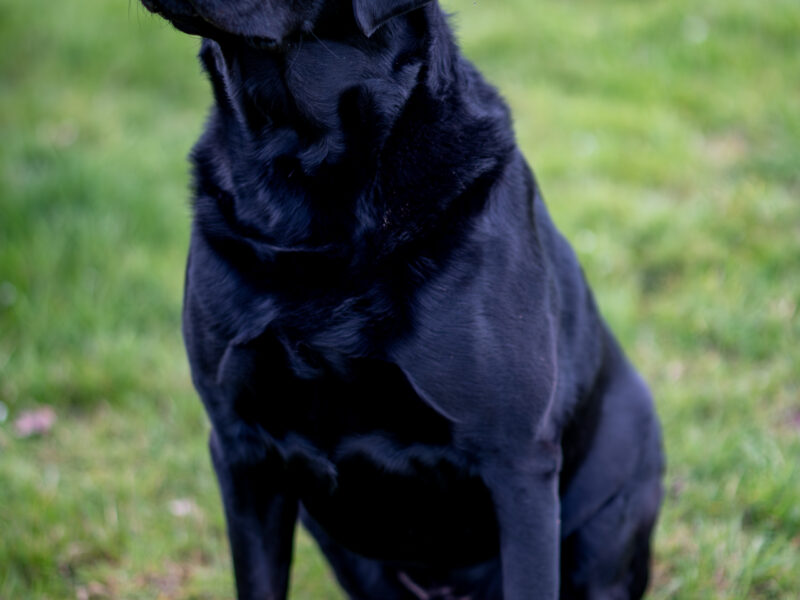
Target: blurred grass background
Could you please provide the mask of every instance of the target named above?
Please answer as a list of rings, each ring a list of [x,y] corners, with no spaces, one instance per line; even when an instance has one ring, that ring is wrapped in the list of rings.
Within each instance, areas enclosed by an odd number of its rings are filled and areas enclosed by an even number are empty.
[[[501,89],[515,111],[517,135],[538,176],[555,219],[578,251],[606,317],[654,389],[664,424],[669,462],[666,503],[658,531],[651,598],[797,598],[800,594],[800,48],[800,3],[795,0],[653,0],[447,0],[465,51]],[[198,45],[130,2],[0,0],[0,600],[38,598],[230,598],[232,586],[222,515],[205,445],[207,423],[189,380],[178,326],[189,216],[185,155],[200,131],[210,96],[194,56]],[[291,597],[304,600],[341,598],[309,539],[299,534]],[[57,420],[47,436],[19,437],[13,424],[24,410],[52,406]]]

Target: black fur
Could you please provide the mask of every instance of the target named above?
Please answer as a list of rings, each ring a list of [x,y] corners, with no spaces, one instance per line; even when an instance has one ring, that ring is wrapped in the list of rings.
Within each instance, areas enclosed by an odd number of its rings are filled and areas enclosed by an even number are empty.
[[[438,4],[419,0],[145,0],[145,4],[185,31],[205,36],[200,54],[217,101],[195,152],[194,218],[186,282],[184,332],[194,380],[212,422],[211,449],[226,512],[239,597],[280,599],[286,596],[293,528],[300,517],[321,545],[346,592],[358,599],[520,600],[566,598],[640,598],[647,583],[650,536],[661,499],[662,458],[659,428],[648,390],[603,324],[572,250],[551,223],[532,174],[515,145],[507,108],[496,92],[459,53]]]

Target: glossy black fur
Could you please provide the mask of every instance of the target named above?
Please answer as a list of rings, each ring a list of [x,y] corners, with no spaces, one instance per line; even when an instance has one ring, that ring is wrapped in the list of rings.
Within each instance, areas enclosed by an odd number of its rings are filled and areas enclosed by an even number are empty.
[[[294,526],[299,517],[316,538],[351,598],[383,600],[520,600],[566,598],[639,598],[646,587],[651,531],[660,505],[662,461],[659,427],[647,389],[602,322],[574,254],[550,221],[532,174],[516,146],[506,105],[457,49],[439,6],[422,0],[195,0],[147,0],[145,4],[188,32],[205,36],[200,54],[217,100],[195,152],[194,219],[186,282],[184,332],[194,380],[212,422],[211,451],[225,506],[239,598],[285,598]]]

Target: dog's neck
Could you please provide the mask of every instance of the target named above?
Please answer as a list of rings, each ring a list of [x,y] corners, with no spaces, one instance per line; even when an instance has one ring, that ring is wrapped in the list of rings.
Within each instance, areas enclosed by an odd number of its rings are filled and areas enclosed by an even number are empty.
[[[325,28],[292,42],[280,53],[261,51],[245,45],[204,42],[200,55],[213,85],[216,105],[208,131],[195,150],[198,178],[212,171],[215,186],[234,198],[234,220],[282,245],[314,244],[315,219],[330,233],[338,228],[352,238],[353,229],[390,229],[394,219],[401,219],[405,227],[417,228],[416,220],[430,220],[425,211],[447,206],[447,195],[457,196],[500,161],[513,146],[506,112],[481,112],[498,104],[485,101],[495,93],[460,56],[440,8],[434,3],[424,9],[390,20],[369,39],[345,22],[327,22]],[[404,206],[391,206],[391,197],[403,198]],[[408,206],[408,198],[420,198],[420,207]],[[214,156],[204,152],[213,145]]]

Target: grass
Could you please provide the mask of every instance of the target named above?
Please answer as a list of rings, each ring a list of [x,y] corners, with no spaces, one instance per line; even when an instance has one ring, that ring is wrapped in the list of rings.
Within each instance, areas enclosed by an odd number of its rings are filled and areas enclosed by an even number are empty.
[[[800,593],[800,113],[800,7],[796,0],[673,2],[521,0],[449,2],[464,49],[501,89],[515,111],[518,138],[537,173],[556,221],[577,249],[606,316],[654,389],[664,424],[669,462],[666,504],[657,535],[652,598],[796,598]],[[230,598],[232,585],[220,506],[205,447],[207,423],[190,385],[179,333],[181,282],[188,227],[186,152],[201,129],[209,94],[194,57],[197,43],[145,14],[135,2],[4,0],[0,9],[0,401],[9,413],[0,431],[0,598]],[[298,535],[292,598],[340,599],[340,594],[308,537]],[[21,439],[12,424],[24,409],[52,406],[58,418],[50,435]]]

